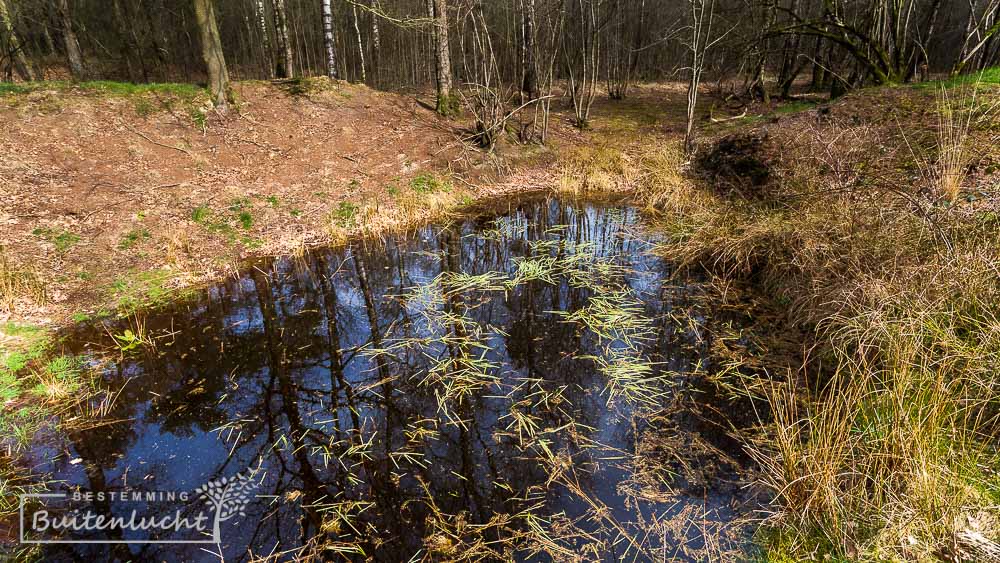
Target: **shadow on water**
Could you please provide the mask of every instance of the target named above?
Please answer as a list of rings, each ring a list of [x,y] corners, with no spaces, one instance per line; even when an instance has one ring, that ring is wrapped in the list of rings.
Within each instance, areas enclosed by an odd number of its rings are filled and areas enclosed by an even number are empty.
[[[716,401],[693,374],[707,369],[712,309],[700,296],[699,280],[671,275],[670,265],[648,253],[651,241],[640,229],[638,212],[627,206],[538,199],[384,242],[363,242],[258,264],[237,278],[207,289],[199,298],[144,318],[153,344],[111,363],[104,376],[108,388],[122,390],[100,424],[33,450],[34,461],[57,479],[56,492],[191,491],[208,481],[243,473],[259,484],[243,513],[222,524],[221,545],[143,544],[45,545],[46,560],[201,560],[305,557],[390,561],[461,559],[490,560],[699,560],[724,558],[746,544],[744,496],[739,486],[744,459],[718,413],[734,407]],[[122,502],[98,494],[87,508],[99,514],[170,512],[177,504]],[[77,351],[100,355],[114,344],[103,326],[71,337]],[[171,539],[169,532],[72,532],[73,539]],[[194,500],[180,507],[187,514],[199,507]]]

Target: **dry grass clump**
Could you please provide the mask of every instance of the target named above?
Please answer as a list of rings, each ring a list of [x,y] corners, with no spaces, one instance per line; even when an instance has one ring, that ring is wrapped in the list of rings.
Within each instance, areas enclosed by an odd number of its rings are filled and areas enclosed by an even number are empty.
[[[624,191],[634,186],[638,175],[638,166],[634,155],[609,142],[596,142],[592,144],[574,148],[565,155],[563,167],[558,186],[559,191],[578,195],[587,191],[609,192]]]
[[[765,470],[763,483],[775,493],[773,522],[782,533],[783,549],[799,555],[818,549],[844,558],[873,559],[930,555],[937,552],[960,553],[962,534],[973,532],[1000,539],[1000,521],[982,517],[1000,504],[997,414],[1000,410],[1000,385],[994,369],[1000,359],[1000,295],[995,264],[1000,263],[1000,230],[957,224],[945,230],[912,213],[903,202],[883,198],[880,205],[835,197],[780,210],[730,206],[686,220],[704,222],[662,247],[668,254],[733,275],[754,275],[785,304],[791,321],[818,327],[817,340],[824,366],[806,366],[805,375],[815,383],[815,393],[800,387],[772,392],[769,398],[775,419],[766,440],[755,445],[756,456]],[[820,369],[834,373],[827,381]]]
[[[34,272],[15,263],[7,254],[4,248],[0,246],[0,313],[11,313],[19,300],[26,299],[36,304],[45,304],[47,297],[47,292],[44,284]]]
[[[673,211],[701,204],[710,196],[702,190],[695,189],[682,173],[685,159],[682,144],[673,140],[660,140],[651,145],[627,144],[595,141],[595,144],[576,147],[565,156],[559,178],[558,191],[578,195],[589,192],[604,193],[626,192],[635,196],[635,201],[650,208],[670,207]]]
[[[422,174],[412,179],[408,185],[399,186],[393,185],[387,186],[385,197],[358,203],[343,201],[330,211],[328,218],[328,231],[333,245],[344,244],[351,236],[380,237],[393,233],[399,233],[442,216],[466,203],[471,202],[470,191],[454,186],[450,180],[430,174]]]
[[[748,445],[763,469],[761,483],[774,494],[763,540],[768,558],[798,560],[824,555],[849,560],[983,560],[1000,545],[1000,383],[995,367],[1000,363],[1000,231],[995,211],[953,213],[883,183],[877,172],[856,163],[837,162],[837,152],[821,152],[832,164],[818,177],[787,179],[786,190],[797,190],[802,196],[783,199],[781,205],[715,196],[692,198],[681,191],[665,193],[662,253],[685,264],[705,267],[723,276],[753,280],[773,296],[791,323],[815,327],[812,360],[803,366],[789,366],[788,383],[765,385],[774,420]],[[835,182],[837,189],[823,189],[822,178]]]
[[[996,119],[1000,101],[992,101],[986,96],[980,94],[979,84],[973,84],[953,90],[942,85],[937,94],[937,162],[932,168],[932,177],[938,194],[949,201],[954,202],[958,197],[975,155],[971,133],[980,125],[987,124],[992,120]]]
[[[817,549],[858,560],[910,559],[929,560],[938,555],[969,558],[977,553],[961,539],[970,532],[995,540],[1000,536],[1000,525],[995,516],[1000,497],[996,415],[1000,406],[1000,387],[992,367],[1000,358],[1000,328],[995,307],[985,309],[965,299],[919,297],[898,288],[871,286],[883,299],[880,305],[853,303],[848,311],[825,322],[835,373],[815,393],[807,394],[791,385],[776,386],[768,396],[776,417],[767,438],[753,449],[763,469],[763,482],[775,495],[771,524],[781,532],[782,548],[794,554]]]

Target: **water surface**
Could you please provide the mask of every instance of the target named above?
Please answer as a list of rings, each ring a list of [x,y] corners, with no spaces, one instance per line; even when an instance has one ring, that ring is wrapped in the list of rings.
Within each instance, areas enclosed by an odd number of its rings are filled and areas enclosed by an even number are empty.
[[[221,524],[222,544],[211,546],[148,544],[49,545],[45,559],[205,561],[268,556],[287,561],[315,547],[326,559],[397,561],[469,558],[488,560],[702,560],[739,547],[745,539],[733,523],[740,516],[739,448],[723,431],[726,421],[716,413],[733,408],[704,388],[697,374],[712,368],[708,352],[717,315],[701,296],[698,280],[673,275],[670,265],[649,252],[652,243],[636,210],[623,205],[538,199],[383,241],[365,241],[262,263],[176,307],[138,317],[154,344],[127,352],[107,368],[103,383],[120,394],[99,425],[33,451],[38,468],[59,480],[55,491],[191,491],[210,480],[244,474],[259,484],[244,514]],[[71,345],[79,351],[106,352],[128,323],[76,334]],[[160,508],[95,501],[92,508],[107,514]],[[122,539],[103,532],[73,534],[74,539]],[[123,539],[169,539],[170,535],[149,533]]]

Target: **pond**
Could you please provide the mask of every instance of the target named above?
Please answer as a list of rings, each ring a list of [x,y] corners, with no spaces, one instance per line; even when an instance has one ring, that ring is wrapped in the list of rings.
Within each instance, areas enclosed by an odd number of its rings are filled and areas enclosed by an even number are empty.
[[[650,252],[655,241],[637,210],[620,203],[534,198],[479,212],[404,236],[306,252],[303,256],[265,261],[179,305],[73,334],[68,345],[79,353],[115,358],[105,364],[103,384],[115,393],[95,424],[32,450],[35,469],[53,477],[52,493],[68,495],[48,505],[51,516],[79,511],[109,516],[192,516],[204,507],[198,488],[215,479],[246,493],[238,506],[203,533],[175,529],[44,531],[29,537],[110,542],[45,544],[45,560],[123,560],[192,561],[315,558],[341,560],[702,560],[739,550],[746,544],[747,501],[741,483],[746,460],[726,428],[738,407],[704,385],[715,327],[742,322],[713,308],[699,279],[675,273],[670,264]],[[113,346],[127,328],[144,342],[121,353]],[[199,540],[204,543],[153,543],[149,541]],[[162,492],[185,492],[185,500]]]

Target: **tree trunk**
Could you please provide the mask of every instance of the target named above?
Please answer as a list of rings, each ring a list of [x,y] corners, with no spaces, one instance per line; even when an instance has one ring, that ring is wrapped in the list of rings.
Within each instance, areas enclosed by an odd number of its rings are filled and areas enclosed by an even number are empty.
[[[379,16],[373,12],[371,19],[372,50],[371,63],[375,74],[374,81],[376,85],[381,84],[381,78],[382,74],[380,65],[381,59],[381,41],[379,23]],[[370,5],[373,10],[381,10],[379,0],[371,0]]]
[[[322,16],[324,45],[326,53],[327,76],[332,79],[337,79],[337,65],[332,11],[331,0],[322,0]]]
[[[276,44],[278,51],[278,58],[275,75],[279,78],[291,78],[294,74],[294,57],[291,43],[289,39],[287,20],[287,13],[285,7],[285,0],[273,0],[273,5],[274,21],[276,32]]]
[[[825,89],[827,78],[827,66],[830,60],[829,51],[833,48],[832,44],[828,47],[821,37],[815,37],[815,46],[812,58],[813,62],[811,82],[811,92],[819,92]],[[824,60],[824,47],[826,50],[826,56]]]
[[[956,67],[967,57],[972,39],[972,34],[974,27],[978,0],[971,0],[969,3],[969,12],[965,27],[963,43],[956,61],[954,67]]]
[[[273,72],[274,68],[273,61],[273,54],[271,50],[269,34],[265,12],[265,8],[263,0],[255,0],[255,14],[261,34],[263,56],[265,61],[266,71],[268,77],[273,77]]]
[[[751,81],[748,87],[748,93],[753,97],[761,99],[765,105],[770,105],[770,96],[765,83],[765,75],[766,65],[769,48],[769,37],[768,33],[774,25],[776,16],[775,5],[773,2],[765,6],[765,19],[756,41]]]
[[[134,56],[140,56],[137,46],[133,44],[128,22],[122,11],[119,0],[112,0],[112,6],[115,20],[120,38],[123,44],[122,57],[125,63],[130,82],[140,82],[140,77],[132,58]]]
[[[427,0],[428,12],[434,23],[434,39],[436,70],[437,102],[436,107],[439,114],[446,115],[453,113],[454,109],[454,103],[451,92],[452,88],[452,81],[448,31],[447,8],[446,0]]]
[[[922,81],[929,75],[929,65],[928,54],[926,50],[926,46],[914,41],[913,51],[907,61],[907,66],[904,77],[904,81],[910,81],[916,72],[921,71]],[[934,0],[930,13],[928,14],[924,32],[924,36],[933,41],[935,33],[935,29],[941,5],[941,0]],[[975,9],[973,1],[972,9]]]
[[[990,67],[990,63],[993,59],[993,46],[996,42],[997,33],[995,33],[986,39],[986,43],[983,47],[979,54],[979,60],[976,67],[980,70],[985,70]],[[987,32],[997,24],[997,18],[1000,17],[1000,3],[995,8],[986,15],[983,24]]]
[[[0,0],[0,35],[6,38],[9,53],[12,59],[14,70],[20,75],[23,80],[28,81],[34,80],[34,76],[24,54],[22,45],[14,30],[11,16],[6,4],[6,0]]]
[[[781,66],[778,78],[778,82],[782,98],[788,98],[792,86],[802,68],[798,61],[799,52],[799,47],[801,43],[801,35],[795,34],[786,37],[784,40]],[[799,0],[792,0],[789,8],[789,12],[795,14],[798,12]]]
[[[535,48],[535,4],[534,0],[525,0],[523,19],[524,23],[523,64],[523,74],[522,91],[527,95],[529,100],[537,99],[538,95],[538,86]]]
[[[58,0],[57,5],[57,9],[69,68],[71,75],[74,80],[80,80],[84,78],[84,66],[80,46],[72,25],[72,20],[68,0]]]
[[[994,33],[987,38],[978,58],[978,69],[983,70],[1000,61],[996,61],[998,53],[1000,55],[1000,47],[996,46],[998,42],[997,38],[998,32],[994,30]],[[987,15],[983,26],[988,30],[992,30],[1000,21],[1000,4],[998,4],[994,10]]]
[[[367,77],[365,67],[365,63],[364,46],[362,40],[358,18],[357,10],[356,6],[352,5],[352,10],[353,24],[355,32],[358,49],[360,64],[359,63],[360,70],[361,82],[364,83],[367,81]]]
[[[214,0],[193,0],[196,19],[200,34],[203,59],[206,65],[209,81],[209,87],[215,106],[221,111],[226,111],[230,95],[229,79],[214,10]]]

